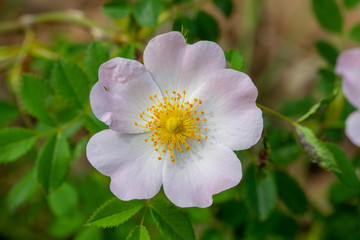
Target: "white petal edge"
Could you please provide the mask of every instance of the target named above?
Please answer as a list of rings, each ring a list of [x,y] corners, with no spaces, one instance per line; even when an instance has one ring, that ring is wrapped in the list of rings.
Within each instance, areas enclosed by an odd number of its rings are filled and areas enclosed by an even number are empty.
[[[217,142],[226,146],[234,150],[241,150],[249,148],[258,142],[261,136],[263,128],[263,124],[262,111],[256,105],[256,99],[258,94],[257,89],[249,77],[244,73],[230,69],[225,69],[215,72],[207,81],[203,83],[193,95],[191,99],[198,98],[202,100],[202,104],[198,107],[199,111],[203,110],[205,114],[201,117],[208,119],[201,124],[209,130],[204,134],[208,136],[208,141]]]
[[[232,150],[219,144],[212,144],[208,142],[203,142],[200,144],[192,144],[193,149],[189,150],[184,153],[175,153],[175,163],[167,160],[164,167],[164,181],[163,185],[164,191],[169,200],[179,207],[197,207],[204,208],[212,205],[212,195],[228,189],[235,186],[240,182],[242,175],[241,163]]]
[[[159,35],[150,40],[144,51],[144,64],[146,68],[151,74],[154,80],[158,85],[162,92],[166,90],[180,92],[184,90],[190,95],[195,90],[215,71],[226,67],[226,61],[224,53],[220,46],[213,42],[207,41],[200,41],[192,45],[187,44],[181,33],[177,32],[170,32],[165,34]]]
[[[147,133],[143,134],[124,134],[118,133],[110,129],[95,134],[89,141],[87,145],[86,152],[87,157],[92,166],[97,169],[100,173],[111,177],[110,189],[120,200],[143,199],[151,198],[159,192],[163,181],[163,168],[164,162],[157,159],[158,156],[151,143],[144,142],[144,139],[152,136]]]
[[[350,49],[345,51],[341,53],[337,60],[335,71],[338,75],[342,76],[343,79],[342,84],[342,88],[345,96],[349,101],[353,105],[358,108],[360,108],[360,48]]]
[[[92,89],[90,95],[90,101],[92,109],[96,117],[107,124],[113,130],[124,133],[139,133],[146,132],[146,129],[134,125],[135,121],[141,122],[139,115],[141,112],[152,106],[152,102],[148,97],[157,94],[161,96],[160,91],[150,75],[142,64],[137,61],[123,58],[114,58],[102,64],[99,70],[99,80]]]
[[[347,136],[351,141],[351,142],[360,147],[360,110],[358,110],[350,115],[347,119],[346,121],[346,125],[345,132]]]

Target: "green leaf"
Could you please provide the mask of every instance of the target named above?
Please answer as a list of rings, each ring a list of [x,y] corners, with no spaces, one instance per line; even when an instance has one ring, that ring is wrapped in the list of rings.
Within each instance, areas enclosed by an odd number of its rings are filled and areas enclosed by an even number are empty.
[[[321,69],[319,69],[318,74],[317,86],[314,87],[318,89],[323,93],[323,94],[327,96],[333,94],[337,83],[337,75],[335,74],[333,69],[329,69],[323,68]],[[309,106],[308,110],[310,108]]]
[[[107,125],[96,118],[92,112],[90,115],[85,118],[85,120],[84,124],[86,129],[92,134],[94,134],[105,129],[108,129],[108,127]]]
[[[272,211],[274,210],[276,202],[276,187],[275,182],[272,176],[270,175],[269,175],[261,181],[257,186],[258,204],[259,216],[261,220],[263,220],[267,219]]]
[[[341,204],[345,202],[347,202],[354,198],[358,199],[357,196],[359,195],[360,191],[359,189],[351,188],[348,187],[341,182],[340,181],[336,181],[330,188],[329,190],[328,197],[331,203],[336,204]]]
[[[332,45],[330,43],[321,40],[316,42],[316,47],[321,56],[329,62],[327,63],[329,63],[334,66],[336,64],[337,56],[339,55],[339,51]]]
[[[300,187],[298,183],[292,178],[284,172],[279,171],[274,174],[279,197],[289,209],[293,212],[297,214],[301,214],[305,212],[307,208],[307,200],[305,195],[303,191]]]
[[[355,170],[352,164],[340,147],[332,143],[327,142],[326,145],[328,149],[332,152],[335,158],[340,170],[340,172],[335,172],[335,174],[343,184],[349,187],[355,188],[359,188],[360,186],[360,182],[355,172]]]
[[[70,184],[66,183],[64,183],[58,188],[54,191],[49,194],[48,198],[48,202],[50,209],[56,217],[70,217],[75,213],[78,208],[78,196],[76,190]]]
[[[215,41],[218,39],[219,35],[219,28],[217,22],[212,16],[207,13],[203,11],[199,11],[197,14],[196,19],[197,27],[199,35],[200,38],[204,40]]]
[[[22,102],[27,111],[32,115],[41,121],[48,125],[53,126],[55,125],[54,120],[50,116],[47,109],[46,100],[48,98],[52,95],[52,91],[50,86],[46,82],[35,76],[28,74],[24,74],[22,83],[21,88],[21,96]]]
[[[335,0],[312,0],[312,2],[313,10],[315,14],[317,19],[322,27],[327,30],[333,32],[339,33],[342,31],[343,23],[343,19],[339,8]]]
[[[37,158],[36,165],[37,177],[38,181],[47,192],[60,186],[65,179],[68,172],[71,159],[69,144],[63,134],[59,133],[51,136],[45,143],[39,153]]]
[[[160,232],[165,239],[180,240],[190,240],[195,238],[192,226],[190,222],[186,216],[178,209],[173,206],[167,204],[163,202],[158,202],[156,203],[151,203],[150,208],[151,213],[154,220]]]
[[[97,41],[93,41],[89,46],[86,53],[85,60],[85,64],[88,75],[90,76],[91,82],[93,85],[98,79],[98,70],[101,64],[109,60],[109,55],[107,50],[103,45],[102,43]]]
[[[145,27],[152,27],[156,25],[158,17],[159,17],[161,9],[162,9],[162,1],[160,0],[141,0],[135,3],[134,15],[139,24]]]
[[[316,162],[320,162],[320,166],[329,171],[338,172],[339,170],[338,166],[335,159],[333,155],[328,149],[323,142],[316,137],[312,130],[299,124],[296,125],[296,130],[298,138],[299,141],[305,151],[309,156],[312,161]]]
[[[318,116],[326,110],[330,104],[331,103],[332,103],[335,98],[337,94],[337,91],[322,99],[310,108],[308,112],[307,112],[297,120],[298,123],[303,122],[310,119],[314,118]]]
[[[0,130],[0,163],[9,162],[15,160],[23,155],[31,149],[34,145],[36,141],[36,136],[35,132],[27,129],[19,128],[10,128],[6,129]]]
[[[225,54],[226,60],[230,63],[230,67],[235,70],[240,71],[243,69],[244,63],[244,59],[243,57],[238,51],[234,50],[229,50],[225,52]]]
[[[14,211],[16,209],[32,197],[36,190],[37,184],[37,183],[34,170],[32,170],[22,178],[12,189],[9,194],[7,198],[8,207],[10,211]]]
[[[350,34],[350,38],[351,38],[356,41],[359,42],[360,42],[360,23],[357,24],[351,29]]]
[[[229,17],[231,15],[233,7],[232,0],[213,0],[215,5],[221,10],[226,17]]]
[[[19,112],[16,106],[13,104],[9,102],[4,101],[0,101],[0,113],[1,111],[0,118],[0,125],[10,122],[14,120],[19,117]]]
[[[77,142],[73,150],[73,154],[72,161],[76,161],[78,159],[84,154],[86,150],[86,146],[89,140],[89,138],[87,137],[85,137],[83,138]]]
[[[128,16],[132,11],[132,6],[128,1],[124,0],[111,0],[113,1],[106,2],[103,7],[103,10],[104,14],[111,18],[118,19],[120,19]]]
[[[122,201],[116,198],[114,198],[108,201],[95,211],[95,212],[87,222],[87,225],[92,226],[100,227],[104,228],[117,226],[121,224],[137,213],[143,206],[143,202],[138,200],[126,201]]]
[[[54,80],[55,87],[59,93],[68,103],[72,104],[77,107],[85,109],[88,107],[90,87],[87,77],[83,71],[76,65],[70,62],[63,60],[59,60],[55,66],[53,72],[52,76]]]
[[[55,218],[52,222],[48,229],[51,235],[58,239],[70,239],[71,234],[72,235],[82,227],[84,222],[84,216],[80,212],[76,212],[73,217],[67,218]]]
[[[360,1],[360,0],[344,0],[345,6],[350,9],[356,6]]]
[[[185,38],[188,43],[193,43],[195,40],[198,34],[198,32],[197,25],[195,21],[186,16],[181,16],[177,18],[176,18],[173,24],[172,29],[173,31],[177,31],[182,32],[180,31],[185,30],[186,34]]]
[[[126,240],[150,240],[150,237],[147,230],[145,226],[141,225],[140,225],[133,229],[127,237]]]
[[[119,57],[131,59],[135,59],[135,49],[133,45],[129,44],[124,46],[119,50],[118,55]]]
[[[263,179],[259,180],[257,178],[256,169],[255,165],[251,164],[248,168],[244,176],[243,184],[244,188],[244,200],[251,212],[252,212],[260,218],[260,220],[264,220],[268,217],[275,207],[276,199],[276,186],[273,178],[270,174]]]
[[[305,112],[307,112],[309,108],[310,108],[315,104],[315,100],[312,100],[314,99],[310,97],[307,97],[303,98],[290,100],[290,98],[288,101],[284,102],[281,108],[280,113],[289,117],[298,117],[302,116]]]
[[[82,231],[77,234],[74,238],[74,240],[104,240],[102,230],[97,228],[84,228]]]
[[[292,133],[284,129],[279,129],[275,128],[277,129],[272,129],[268,131],[267,138],[270,144],[270,149],[271,149],[270,153],[271,159],[275,164],[284,165],[291,163],[299,157],[301,153],[301,148],[297,143]]]

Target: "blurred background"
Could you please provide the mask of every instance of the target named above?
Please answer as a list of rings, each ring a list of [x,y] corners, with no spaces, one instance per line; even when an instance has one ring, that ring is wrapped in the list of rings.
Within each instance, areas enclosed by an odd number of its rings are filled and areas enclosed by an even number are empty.
[[[84,225],[93,212],[113,195],[108,188],[109,180],[91,167],[84,154],[86,143],[90,136],[106,127],[96,120],[87,106],[84,116],[57,92],[55,70],[59,58],[77,64],[89,79],[89,88],[96,82],[96,63],[91,63],[92,50],[100,46],[107,53],[100,58],[105,61],[111,57],[120,56],[142,61],[142,53],[147,41],[156,35],[173,30],[185,32],[189,43],[204,40],[216,41],[224,50],[230,67],[248,73],[259,90],[258,102],[292,119],[297,119],[307,112],[314,104],[331,95],[338,86],[340,80],[334,73],[337,55],[343,50],[360,46],[360,28],[356,29],[360,21],[360,5],[357,0],[328,1],[335,4],[336,10],[324,0],[228,0],[224,1],[218,0],[151,0],[144,8],[138,7],[142,1],[109,1],[82,0],[74,1],[18,0],[0,0],[0,125],[2,129],[19,127],[33,130],[38,133],[46,133],[53,128],[26,103],[32,94],[24,90],[23,73],[29,73],[42,79],[54,89],[45,99],[47,112],[59,123],[69,144],[69,167],[59,184],[49,191],[44,190],[44,183],[37,177],[39,152],[47,138],[39,138],[34,146],[15,158],[0,161],[0,239],[124,239],[134,227],[138,225],[142,215],[133,217],[128,221],[116,228],[101,229]],[[197,239],[360,239],[360,189],[358,183],[354,184],[319,166],[318,161],[302,149],[303,144],[290,124],[264,112],[265,127],[263,140],[249,151],[236,152],[244,167],[244,180],[236,187],[216,196],[213,207],[205,209],[194,208],[180,210],[190,219]],[[339,92],[324,107],[324,111],[319,111],[303,124],[313,130],[318,138],[327,142],[335,143],[351,166],[351,175],[358,179],[360,171],[360,151],[344,136],[344,120],[354,109]],[[157,229],[153,219],[148,213],[145,218],[145,224],[152,239],[166,239]],[[264,211],[253,202],[265,201]],[[337,13],[341,14],[341,26],[337,27]],[[6,141],[5,134],[0,136],[0,145]],[[156,198],[165,198],[161,192]],[[34,87],[32,92],[35,96],[37,92]]]

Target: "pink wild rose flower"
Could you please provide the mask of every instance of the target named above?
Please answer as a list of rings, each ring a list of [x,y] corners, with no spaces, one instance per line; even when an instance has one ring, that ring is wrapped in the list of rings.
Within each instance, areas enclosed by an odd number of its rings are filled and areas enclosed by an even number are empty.
[[[222,50],[215,42],[201,41],[192,45],[188,45],[180,32],[170,32],[153,38],[146,47],[144,53],[144,65],[137,61],[118,57],[110,60],[101,65],[99,71],[99,80],[93,87],[90,95],[91,107],[96,117],[107,124],[110,129],[99,132],[90,139],[86,151],[89,162],[101,173],[111,177],[110,189],[120,200],[147,199],[157,194],[162,186],[167,197],[179,207],[207,207],[211,205],[213,195],[237,185],[242,177],[241,163],[233,151],[250,148],[259,140],[263,128],[262,111],[256,106],[257,90],[250,78],[246,74],[230,69],[226,69],[226,60]]]
[[[360,48],[356,48],[354,49],[346,50],[338,57],[335,71],[338,75],[342,76],[342,86],[343,92],[348,101],[358,110],[354,112],[347,118],[345,132],[348,137],[355,145],[360,146]]]

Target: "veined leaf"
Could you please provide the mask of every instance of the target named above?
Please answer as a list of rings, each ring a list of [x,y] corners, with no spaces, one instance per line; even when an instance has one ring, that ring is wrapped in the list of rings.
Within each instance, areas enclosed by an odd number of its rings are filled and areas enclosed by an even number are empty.
[[[305,195],[303,191],[299,185],[295,180],[285,173],[279,171],[274,174],[278,190],[278,194],[280,198],[291,211],[297,214],[301,214],[305,212],[307,208],[307,200]]]
[[[84,124],[86,129],[92,134],[94,134],[105,129],[108,129],[108,127],[107,125],[96,118],[92,112],[90,115],[85,118],[85,120]]]
[[[92,226],[100,227],[104,228],[117,226],[121,224],[137,213],[144,205],[142,201],[137,200],[127,201],[122,201],[116,198],[114,198],[108,201],[95,211],[95,212],[87,222],[87,225]]]
[[[19,115],[19,112],[16,106],[13,104],[9,102],[4,101],[0,101],[0,125],[6,123],[11,122],[11,121],[16,119]]]
[[[65,183],[58,188],[54,191],[49,194],[48,198],[48,202],[50,209],[56,217],[62,218],[63,217],[72,217],[72,216],[76,211],[78,207],[78,196],[76,190],[70,184],[66,183]]]
[[[336,64],[336,60],[339,53],[339,52],[334,46],[329,43],[321,40],[316,42],[316,47],[318,51],[324,59],[326,59],[331,65],[335,65]]]
[[[299,123],[310,119],[318,116],[325,111],[335,98],[337,95],[338,91],[336,89],[333,93],[326,97],[322,99],[311,107],[308,112],[307,112],[296,121],[299,122]]]
[[[350,37],[354,40],[358,42],[360,42],[360,23],[356,24],[351,30],[350,33]]]
[[[165,203],[161,202],[151,203],[150,208],[151,213],[154,220],[160,232],[164,237],[165,239],[180,240],[190,240],[195,238],[192,226],[190,222],[186,216],[178,209]]]
[[[140,225],[136,227],[130,232],[131,233],[127,236],[126,240],[150,240],[150,237],[147,230],[145,226],[141,225]]]
[[[7,197],[8,207],[11,211],[13,211],[28,200],[35,192],[36,190],[37,183],[35,175],[35,170],[32,170],[22,178],[12,189]]]
[[[233,50],[229,50],[225,52],[225,54],[226,60],[230,63],[230,67],[235,70],[240,71],[243,69],[244,63],[244,59],[242,55],[237,51]]]
[[[69,103],[79,108],[86,108],[88,107],[90,87],[86,74],[75,64],[64,60],[59,60],[55,66],[53,72],[52,77],[53,77],[56,89],[63,98]]]
[[[244,182],[243,180],[245,202],[250,210],[262,220],[265,220],[270,214],[275,207],[276,199],[276,186],[273,178],[270,174],[260,181],[257,178],[256,170],[255,165],[250,165],[247,170],[245,175]]]
[[[232,0],[213,0],[214,4],[220,9],[218,10],[221,10],[226,17],[229,17],[231,15],[233,7]]]
[[[32,115],[41,121],[50,126],[54,126],[54,120],[50,116],[47,110],[46,104],[46,100],[52,93],[51,87],[44,81],[37,77],[29,74],[24,74],[21,89],[21,96],[22,102],[27,111]]]
[[[204,11],[199,11],[196,17],[196,21],[199,37],[204,40],[215,41],[218,39],[219,35],[219,28],[217,22],[211,15]]]
[[[132,9],[132,5],[126,0],[112,0],[110,1],[105,3],[103,7],[103,10],[104,14],[110,17],[115,19],[119,19],[123,18],[127,16],[131,13]]]
[[[306,127],[299,124],[296,125],[296,130],[299,141],[306,153],[308,154],[312,161],[319,162],[322,167],[329,171],[338,172],[339,172],[339,169],[335,159],[333,155],[328,149],[322,141],[317,138],[313,132],[313,131]]]
[[[313,10],[321,26],[327,30],[331,31],[332,32],[340,33],[342,29],[343,25],[343,20],[339,7],[336,2],[335,0],[312,0],[312,2]]]
[[[30,130],[21,128],[11,128],[7,129],[0,130],[0,163],[9,162],[15,160],[20,157],[32,148],[36,141],[36,133]]]
[[[197,26],[195,21],[192,19],[186,16],[181,16],[177,18],[176,18],[173,24],[172,29],[172,30],[181,32],[181,31],[185,29],[186,34],[185,38],[187,43],[193,43],[198,34]]]
[[[349,187],[356,188],[360,188],[360,182],[355,172],[355,170],[352,164],[340,147],[332,143],[326,141],[326,145],[329,150],[333,153],[340,170],[340,172],[335,172],[335,174],[343,184]]]
[[[37,177],[38,181],[46,191],[54,189],[61,185],[61,184],[65,179],[68,172],[71,159],[69,144],[65,137],[60,132],[50,137],[45,143],[39,152],[36,164]]]
[[[345,4],[346,7],[350,9],[356,6],[360,1],[360,0],[344,0]]]
[[[160,0],[141,0],[136,2],[134,10],[134,15],[139,24],[145,27],[152,27],[156,25],[158,17],[159,17],[161,9],[162,9],[162,1]]]
[[[90,78],[92,83],[95,83],[98,79],[98,70],[101,64],[109,60],[109,55],[107,49],[104,47],[102,43],[97,41],[93,41],[89,46],[86,53],[85,60],[86,69]]]

